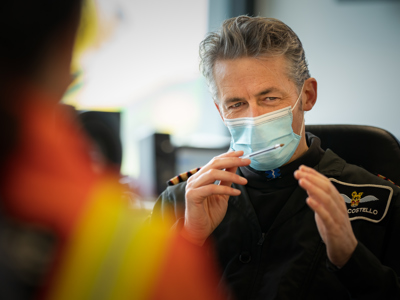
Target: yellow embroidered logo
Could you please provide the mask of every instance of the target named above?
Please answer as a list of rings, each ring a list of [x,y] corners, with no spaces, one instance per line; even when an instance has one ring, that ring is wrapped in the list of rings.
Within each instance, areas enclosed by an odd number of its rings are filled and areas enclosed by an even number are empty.
[[[350,214],[354,214],[363,213],[376,215],[379,213],[377,209],[374,209],[370,207],[359,207],[359,204],[379,200],[378,198],[372,195],[368,195],[362,198],[363,192],[358,193],[354,190],[351,195],[352,197],[351,199],[347,196],[345,194],[341,194],[344,200],[347,204],[350,204],[350,208],[348,208],[348,213]]]
[[[359,205],[361,197],[363,193],[363,192],[358,193],[355,191],[353,191],[352,195],[351,204],[350,202],[351,207],[357,207]]]

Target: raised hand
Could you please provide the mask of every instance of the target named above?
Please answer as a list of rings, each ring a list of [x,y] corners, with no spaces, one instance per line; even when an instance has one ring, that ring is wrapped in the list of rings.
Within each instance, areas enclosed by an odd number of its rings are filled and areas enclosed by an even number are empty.
[[[308,193],[307,203],[311,209],[315,212],[315,218],[318,229],[321,236],[326,245],[328,258],[332,263],[338,267],[344,266],[350,258],[356,247],[358,242],[353,232],[348,215],[345,203],[342,197],[333,185],[330,180],[315,170],[305,166],[301,166],[294,174],[295,178],[299,181],[299,185]]]
[[[230,196],[236,196],[240,194],[240,190],[231,187],[232,183],[244,185],[248,182],[245,178],[235,174],[238,167],[242,166],[246,166],[250,164],[250,159],[242,159],[243,151],[236,151],[234,152],[228,152],[214,158],[198,172],[190,177],[187,183],[185,196],[186,200],[185,220],[183,229],[181,233],[186,239],[195,244],[202,245],[208,237],[220,223],[226,214],[228,202]],[[214,183],[220,181],[218,185]]]

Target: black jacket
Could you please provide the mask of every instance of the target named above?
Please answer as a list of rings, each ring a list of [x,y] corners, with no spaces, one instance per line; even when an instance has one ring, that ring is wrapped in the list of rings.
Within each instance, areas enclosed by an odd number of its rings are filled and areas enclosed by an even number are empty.
[[[315,169],[331,179],[347,203],[349,215],[358,244],[352,257],[340,271],[330,264],[327,258],[326,249],[317,229],[313,211],[305,204],[306,192],[300,187],[296,188],[268,231],[262,233],[254,210],[243,186],[234,186],[242,191],[240,196],[230,198],[227,212],[222,222],[215,230],[210,238],[216,246],[218,258],[222,269],[224,281],[232,291],[232,299],[400,299],[400,188],[356,166],[348,164],[328,149]],[[153,215],[158,216],[172,212],[178,221],[184,216],[184,199],[186,182],[168,187],[159,198],[153,210]]]

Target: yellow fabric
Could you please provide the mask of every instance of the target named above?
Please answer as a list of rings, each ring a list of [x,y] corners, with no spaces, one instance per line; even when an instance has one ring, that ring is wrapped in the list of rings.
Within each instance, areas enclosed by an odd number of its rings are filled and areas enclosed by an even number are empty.
[[[143,217],[139,211],[129,210],[117,195],[122,195],[119,187],[110,183],[103,184],[97,187],[92,196],[93,200],[82,218],[82,222],[77,226],[73,241],[69,247],[53,289],[50,294],[49,299],[65,300],[96,299],[148,299],[152,284],[156,278],[158,269],[162,262],[170,233],[168,229],[160,225],[146,225],[142,223]]]

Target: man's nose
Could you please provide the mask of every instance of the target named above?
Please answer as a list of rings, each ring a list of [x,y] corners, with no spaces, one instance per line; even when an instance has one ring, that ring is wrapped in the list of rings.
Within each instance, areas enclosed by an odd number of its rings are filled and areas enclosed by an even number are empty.
[[[257,117],[264,114],[263,108],[256,104],[250,104],[249,107],[249,117]]]

